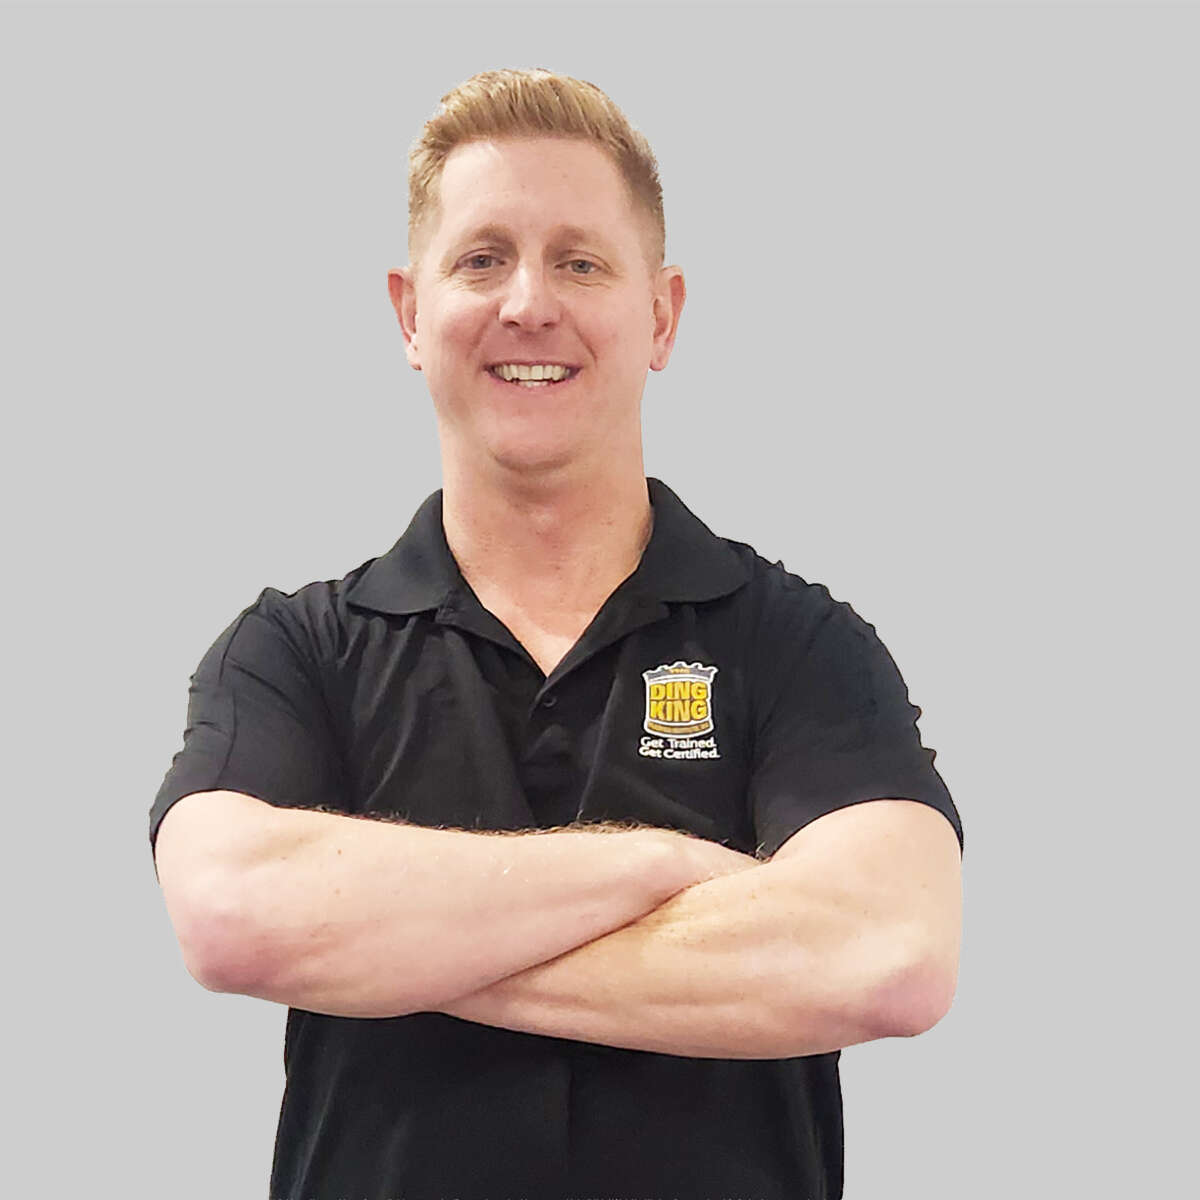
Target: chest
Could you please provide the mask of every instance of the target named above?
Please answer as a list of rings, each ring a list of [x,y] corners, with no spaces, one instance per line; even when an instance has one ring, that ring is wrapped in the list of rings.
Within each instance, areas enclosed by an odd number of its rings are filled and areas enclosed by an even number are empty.
[[[340,695],[332,705],[355,811],[389,813],[414,823],[464,829],[548,828],[580,822],[632,822],[686,831],[753,851],[754,836],[747,805],[751,718],[743,663],[702,636],[672,627],[641,631],[598,650],[551,680],[548,676],[579,638],[532,628],[511,630],[538,665],[516,651],[456,630],[414,631],[373,648],[374,661],[339,679]]]
[[[586,628],[587,622],[540,623],[511,616],[503,621],[547,678],[576,643]]]

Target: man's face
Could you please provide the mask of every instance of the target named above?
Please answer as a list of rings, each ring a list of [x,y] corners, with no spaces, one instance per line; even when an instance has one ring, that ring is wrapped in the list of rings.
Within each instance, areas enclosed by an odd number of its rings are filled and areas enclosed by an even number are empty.
[[[618,168],[599,147],[579,140],[538,138],[472,142],[456,148],[446,159],[440,183],[440,205],[414,277],[411,269],[391,272],[388,285],[405,333],[410,364],[425,373],[438,416],[444,451],[463,467],[482,467],[486,461],[514,471],[537,472],[583,463],[602,464],[608,456],[641,451],[640,404],[648,369],[662,370],[669,358],[684,297],[683,275],[676,267],[652,269],[645,258],[645,225],[635,216]],[[570,368],[565,380],[524,384],[503,379],[496,367],[515,364],[557,364]]]

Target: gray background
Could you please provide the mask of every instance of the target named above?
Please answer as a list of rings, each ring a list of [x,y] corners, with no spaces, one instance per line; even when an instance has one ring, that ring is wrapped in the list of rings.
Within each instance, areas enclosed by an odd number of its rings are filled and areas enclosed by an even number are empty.
[[[54,1196],[94,1185],[116,1196],[264,1197],[282,1082],[283,1007],[202,990],[184,971],[151,866],[146,812],[183,732],[187,680],[207,645],[261,589],[336,577],[389,548],[439,478],[433,418],[386,299],[385,268],[405,263],[406,149],[445,90],[488,66],[550,66],[606,88],[656,147],[665,186],[669,260],[684,266],[690,292],[673,361],[646,385],[646,461],[713,527],[829,588],[874,623],[899,663],[966,825],[966,935],[956,1007],[930,1034],[846,1051],[847,1199],[1178,1195],[1192,1108],[1194,993],[1182,974],[1184,890],[1194,859],[1194,546],[1183,519],[1195,447],[1186,420],[1197,399],[1199,13],[1190,5],[839,6],[284,7],[5,8],[0,14],[3,155],[2,304],[8,583],[8,1088],[6,1191]]]

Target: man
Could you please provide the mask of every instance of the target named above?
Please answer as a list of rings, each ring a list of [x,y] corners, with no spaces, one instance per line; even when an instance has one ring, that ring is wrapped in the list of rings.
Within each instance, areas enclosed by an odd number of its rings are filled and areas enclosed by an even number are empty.
[[[270,588],[221,635],[193,677],[187,734],[150,813],[156,868],[188,968],[204,986],[287,1003],[286,1082],[271,1182],[272,1197],[384,1197],[751,1196],[762,1199],[841,1196],[840,1047],[929,1029],[952,1002],[958,950],[961,823],[914,725],[917,714],[885,649],[847,605],[707,529],[664,484],[644,477],[639,408],[647,371],[667,366],[685,297],[682,271],[664,264],[661,194],[651,150],[599,88],[544,71],[499,71],[473,78],[447,96],[410,155],[410,266],[388,276],[411,367],[423,372],[437,412],[444,480],[391,551],[332,583],[314,583],[287,597]]]

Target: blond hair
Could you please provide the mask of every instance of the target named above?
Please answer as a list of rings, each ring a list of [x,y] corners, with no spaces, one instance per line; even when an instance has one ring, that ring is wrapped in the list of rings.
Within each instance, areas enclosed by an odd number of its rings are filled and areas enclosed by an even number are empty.
[[[646,138],[634,128],[614,102],[596,85],[541,68],[492,70],[478,73],[443,96],[437,111],[427,122],[409,151],[409,257],[415,266],[428,233],[438,214],[438,186],[444,164],[452,149],[471,141],[510,137],[556,136],[590,141],[608,153],[625,182],[634,212],[641,217],[647,230],[643,239],[649,268],[655,272],[665,262],[665,221],[657,161]]]

